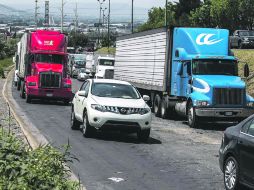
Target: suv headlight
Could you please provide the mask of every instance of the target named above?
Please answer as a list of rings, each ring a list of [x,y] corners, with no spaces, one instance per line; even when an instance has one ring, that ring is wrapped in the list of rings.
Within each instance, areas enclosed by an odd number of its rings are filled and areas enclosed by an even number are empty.
[[[92,108],[98,111],[105,112],[106,111],[106,107],[98,104],[91,104],[91,108]]]
[[[141,108],[139,112],[139,114],[143,115],[149,113],[150,112],[150,108]]]
[[[203,101],[199,100],[197,101],[196,102],[196,106],[209,106],[209,105],[208,101]]]

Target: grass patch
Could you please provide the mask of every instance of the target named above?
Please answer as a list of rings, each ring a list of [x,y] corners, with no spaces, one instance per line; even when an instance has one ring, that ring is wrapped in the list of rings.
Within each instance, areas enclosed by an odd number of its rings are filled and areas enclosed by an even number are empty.
[[[254,50],[246,50],[242,49],[240,50],[233,50],[233,51],[235,55],[239,60],[239,74],[242,78],[243,76],[244,64],[247,63],[248,63],[250,70],[250,74],[253,74],[254,72]],[[254,97],[254,78],[247,82],[247,90],[249,94],[253,97]]]
[[[68,171],[63,165],[64,163],[72,161],[71,159],[72,157],[69,152],[69,146],[64,147],[61,151],[50,146],[51,145],[41,146],[34,150],[32,150],[24,145],[25,144],[18,139],[13,135],[7,133],[1,128],[0,133],[0,189],[31,189],[44,190],[48,189],[63,190],[67,189],[70,190],[74,190],[79,189],[79,183],[68,180]]]
[[[11,58],[7,58],[0,60],[0,76],[3,77],[4,77],[4,70],[8,67],[12,65],[13,65],[12,56]]]
[[[116,49],[117,48],[111,47],[110,46],[109,51],[107,47],[103,47],[103,48],[97,50],[96,53],[101,54],[110,54],[115,55]]]

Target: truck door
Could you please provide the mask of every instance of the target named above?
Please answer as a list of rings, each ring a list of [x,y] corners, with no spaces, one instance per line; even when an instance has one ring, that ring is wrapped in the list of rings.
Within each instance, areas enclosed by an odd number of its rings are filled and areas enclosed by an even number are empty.
[[[190,92],[190,88],[189,81],[191,77],[191,62],[189,61],[185,62],[183,62],[183,71],[181,76],[180,85],[180,96],[182,96],[186,97]]]

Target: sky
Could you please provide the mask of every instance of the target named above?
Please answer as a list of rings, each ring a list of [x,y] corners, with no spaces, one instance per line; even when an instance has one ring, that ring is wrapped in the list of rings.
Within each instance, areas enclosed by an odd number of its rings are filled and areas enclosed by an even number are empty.
[[[64,0],[65,4],[64,8],[66,17],[74,17],[74,12],[75,2],[77,2],[78,7],[78,11],[79,17],[92,17],[96,18],[99,17],[99,4],[98,0]],[[165,6],[165,0],[134,0],[134,18],[147,18],[148,10],[154,7]],[[112,17],[129,17],[131,13],[131,0],[111,0],[111,13]],[[35,0],[0,0],[0,3],[5,5],[10,6],[16,9],[23,10],[31,12],[34,12]],[[54,14],[60,14],[61,0],[49,0],[50,4],[50,12]],[[42,16],[44,13],[44,4],[45,0],[38,0],[39,7],[39,12]],[[108,7],[108,0],[103,3],[103,7]],[[104,0],[100,0],[101,2]]]

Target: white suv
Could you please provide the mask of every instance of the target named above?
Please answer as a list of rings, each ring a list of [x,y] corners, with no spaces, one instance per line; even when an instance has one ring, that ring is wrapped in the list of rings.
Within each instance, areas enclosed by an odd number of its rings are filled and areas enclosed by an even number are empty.
[[[150,135],[151,121],[151,110],[145,101],[149,101],[149,96],[145,96],[142,98],[137,90],[130,83],[122,81],[105,79],[89,79],[81,86],[80,90],[76,93],[72,103],[71,126],[72,129],[80,129],[80,124],[84,137],[91,137],[96,130],[125,130],[129,132],[136,132],[140,141],[147,141]]]

